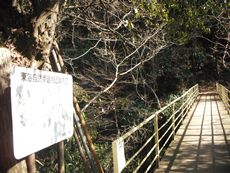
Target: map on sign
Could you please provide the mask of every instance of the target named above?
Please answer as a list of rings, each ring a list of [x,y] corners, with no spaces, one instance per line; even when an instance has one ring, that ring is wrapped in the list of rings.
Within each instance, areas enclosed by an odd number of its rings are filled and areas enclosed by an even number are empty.
[[[11,101],[12,113],[13,135],[14,154],[16,159],[22,158],[49,146],[68,138],[72,136],[73,130],[73,102],[72,104],[73,94],[72,87],[73,85],[72,76],[64,74],[44,71],[21,67],[15,67],[12,71],[10,79],[11,81]]]

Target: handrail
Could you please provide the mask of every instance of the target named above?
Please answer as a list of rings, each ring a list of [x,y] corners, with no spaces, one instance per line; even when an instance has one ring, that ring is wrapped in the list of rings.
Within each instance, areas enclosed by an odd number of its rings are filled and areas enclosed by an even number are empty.
[[[191,107],[197,96],[199,92],[198,85],[196,84],[187,91],[181,96],[174,100],[170,103],[159,110],[152,114],[146,119],[138,125],[132,128],[126,133],[114,141],[113,141],[112,145],[113,153],[114,173],[119,173],[125,169],[129,169],[128,166],[133,168],[132,172],[137,172],[141,170],[143,172],[147,172],[154,166],[152,165],[158,166],[160,157],[163,153],[164,149],[170,140],[174,138],[176,131]],[[132,139],[134,135],[144,129],[144,126],[149,126],[145,128],[152,132],[152,135],[143,141],[142,140],[143,145],[134,149],[136,149],[135,153],[129,154],[131,152],[125,151],[125,147],[128,142]],[[169,114],[166,121],[162,125],[158,119],[161,119],[160,115],[168,116],[166,115]],[[143,151],[145,152],[144,158],[140,158],[139,164],[138,161],[137,156],[143,155]],[[146,163],[148,159],[151,160],[151,163]],[[146,152],[145,148],[148,148],[147,152]],[[129,158],[126,160],[127,156]]]
[[[230,112],[230,90],[229,90],[225,87],[222,85],[218,83],[216,83],[216,89],[218,93],[226,108],[228,112],[229,114]]]

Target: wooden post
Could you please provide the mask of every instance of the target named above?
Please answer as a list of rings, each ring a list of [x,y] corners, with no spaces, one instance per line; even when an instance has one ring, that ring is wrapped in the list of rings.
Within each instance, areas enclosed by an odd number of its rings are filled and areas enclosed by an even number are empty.
[[[158,114],[156,114],[156,116],[154,118],[154,126],[155,140],[156,147],[155,150],[155,155],[157,156],[156,161],[156,166],[159,167],[160,156],[159,155],[159,138],[158,123]]]
[[[33,154],[30,155],[26,157],[26,161],[27,169],[28,173],[36,173],[35,157],[35,156],[34,152]]]
[[[64,153],[64,141],[62,141],[57,144],[58,146],[58,163],[59,161],[58,166],[58,173],[65,173],[65,168]]]

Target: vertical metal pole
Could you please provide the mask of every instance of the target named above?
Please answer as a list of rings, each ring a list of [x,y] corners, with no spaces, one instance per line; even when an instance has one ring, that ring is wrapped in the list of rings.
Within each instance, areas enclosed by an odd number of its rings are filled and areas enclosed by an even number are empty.
[[[155,154],[157,157],[156,162],[156,166],[159,167],[159,159],[160,161],[159,152],[159,138],[158,123],[158,114],[156,114],[156,116],[154,118],[154,126],[155,140],[156,147],[155,150]]]
[[[91,152],[90,151],[88,146],[87,143],[85,136],[83,132],[83,130],[79,121],[80,121],[76,113],[76,111],[74,111],[74,118],[76,126],[76,130],[79,135],[80,138],[82,142],[84,148],[89,159],[90,166],[93,173],[97,173],[98,172],[97,169],[96,165],[94,163],[94,159]]]
[[[89,148],[92,153],[93,156],[95,160],[96,164],[98,168],[98,170],[100,173],[104,173],[104,171],[102,167],[99,159],[97,155],[96,150],[94,146],[91,138],[86,126],[86,123],[83,117],[82,113],[78,104],[77,99],[76,97],[73,98],[74,106],[75,110],[77,115],[78,115],[81,125],[82,128],[85,136],[88,143]]]
[[[77,145],[78,150],[82,159],[87,172],[90,172],[90,168],[88,163],[87,158],[84,153],[84,151],[81,144],[80,138],[77,133],[75,129],[74,130],[74,135]]]
[[[225,91],[223,86],[221,87],[222,89],[222,99],[225,106],[226,106],[225,95]]]
[[[196,98],[199,94],[199,85],[197,83],[196,92]]]
[[[182,115],[181,116],[183,122],[185,111],[185,105],[183,105],[185,101],[185,96],[183,96],[182,101],[182,106],[183,104],[181,111],[182,111]]]
[[[173,107],[172,118],[172,122],[173,136],[173,140],[175,137],[175,103],[173,103]]]
[[[65,173],[65,168],[64,153],[64,141],[62,141],[58,143],[58,173]]]
[[[113,161],[114,173],[119,173],[119,165],[118,156],[117,145],[117,141],[113,141],[112,144],[112,149],[113,157]]]
[[[225,102],[224,100],[225,104],[226,110],[228,106],[227,102],[228,100],[228,94],[226,89],[224,87],[224,98]]]
[[[112,145],[113,159],[114,173],[121,173],[124,168],[125,168],[126,164],[126,162],[124,150],[124,142],[122,138],[118,139],[112,142]]]
[[[225,91],[227,92],[227,110],[230,115],[230,101],[229,100],[230,96],[230,92],[229,91]]]

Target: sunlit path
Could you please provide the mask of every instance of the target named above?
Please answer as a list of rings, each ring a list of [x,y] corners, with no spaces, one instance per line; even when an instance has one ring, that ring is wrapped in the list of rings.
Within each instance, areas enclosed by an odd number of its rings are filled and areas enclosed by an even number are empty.
[[[201,93],[188,115],[183,122],[175,137],[175,140],[171,143],[164,156],[161,160],[159,168],[155,171],[156,173],[171,172],[190,172],[194,173],[196,172],[205,173],[203,172],[212,173],[225,173],[230,172],[230,116],[225,109],[224,105],[217,94],[203,94]]]

